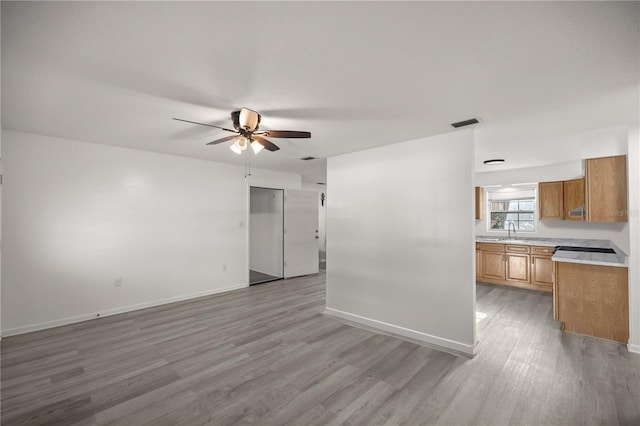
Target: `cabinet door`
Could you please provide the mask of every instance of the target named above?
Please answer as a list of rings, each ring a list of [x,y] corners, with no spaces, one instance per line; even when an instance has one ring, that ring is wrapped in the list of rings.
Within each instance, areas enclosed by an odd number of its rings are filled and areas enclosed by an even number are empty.
[[[504,253],[493,252],[489,251],[482,251],[482,277],[492,278],[496,280],[504,280],[505,275],[504,258]]]
[[[586,217],[585,184],[585,178],[564,181],[563,187],[564,197],[564,220],[571,220],[584,221]]]
[[[483,188],[481,187],[475,187],[475,219],[480,221],[483,217],[484,207]]]
[[[587,220],[590,222],[627,222],[627,193],[626,156],[619,156],[591,159],[586,160],[586,178]]]
[[[480,279],[482,276],[482,251],[480,250],[476,250],[476,279]]]
[[[534,284],[548,286],[550,290],[553,285],[553,261],[551,260],[551,256],[539,255],[531,255],[531,283]]]
[[[482,251],[482,270],[483,276],[491,279],[505,280],[505,257],[504,253],[487,251]]]
[[[529,267],[530,257],[528,254],[516,254],[506,253],[506,279],[510,281],[529,283],[531,279],[529,275],[530,271]]]
[[[563,219],[563,182],[542,182],[538,184],[539,191],[538,195],[539,199],[539,216],[540,220],[559,220]]]

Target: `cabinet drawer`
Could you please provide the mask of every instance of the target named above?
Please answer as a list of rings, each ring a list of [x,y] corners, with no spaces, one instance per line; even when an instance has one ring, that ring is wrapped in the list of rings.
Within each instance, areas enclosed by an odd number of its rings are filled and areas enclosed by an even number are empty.
[[[505,246],[506,245],[502,244],[483,243],[482,245],[481,243],[481,248],[483,251],[487,251],[504,252],[505,250]]]
[[[553,254],[553,247],[552,247],[533,246],[535,247],[531,247],[531,252],[532,254],[551,255]]]
[[[507,252],[520,253],[530,253],[530,248],[529,246],[521,245],[508,245],[506,246],[506,250]]]

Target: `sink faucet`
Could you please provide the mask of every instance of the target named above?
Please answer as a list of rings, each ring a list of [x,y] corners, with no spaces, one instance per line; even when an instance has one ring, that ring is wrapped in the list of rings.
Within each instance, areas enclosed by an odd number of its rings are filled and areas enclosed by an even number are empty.
[[[508,224],[508,239],[511,239],[511,229],[513,226],[514,240],[516,239],[515,234],[516,236],[516,231],[515,224],[511,221],[509,221]]]

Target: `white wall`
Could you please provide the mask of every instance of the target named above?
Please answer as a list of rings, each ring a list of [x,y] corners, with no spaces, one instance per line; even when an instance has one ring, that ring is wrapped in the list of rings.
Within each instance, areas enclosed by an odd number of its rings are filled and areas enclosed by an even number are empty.
[[[250,186],[279,189],[300,189],[302,184],[302,175],[259,169],[251,169],[251,173],[247,180]]]
[[[248,187],[243,168],[219,163],[15,132],[2,131],[4,174],[2,229],[2,319],[3,335],[9,335],[158,304],[246,286],[248,274]],[[286,185],[301,181],[299,176],[254,170],[254,182],[259,185],[262,176],[268,183]],[[114,287],[114,280],[122,278],[122,287]]]
[[[250,192],[250,244],[250,269],[262,273],[278,277],[283,277],[283,217],[284,213],[283,202],[284,194],[283,190],[279,190],[251,187]]]
[[[506,184],[540,182],[564,180],[579,178],[584,176],[584,164],[583,159],[627,154],[628,136],[628,131],[626,127],[616,127],[589,132],[579,136],[581,149],[576,151],[574,161],[540,167],[496,171],[475,174],[475,185],[480,186]],[[537,237],[579,238],[610,240],[628,254],[630,247],[630,236],[628,223],[593,223],[566,221],[543,220],[537,222],[537,229],[535,233],[527,233],[526,235]],[[482,220],[476,221],[476,227],[475,231],[477,235],[488,235],[486,213]]]
[[[473,203],[473,134],[468,130],[328,158],[328,185],[331,189],[331,198],[328,210],[327,273],[327,314],[336,316],[467,353],[475,352],[475,303]]]

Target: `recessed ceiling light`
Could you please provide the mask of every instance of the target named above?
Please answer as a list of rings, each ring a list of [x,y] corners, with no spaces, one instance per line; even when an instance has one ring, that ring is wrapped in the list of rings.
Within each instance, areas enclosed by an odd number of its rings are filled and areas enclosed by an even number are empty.
[[[486,165],[494,165],[503,163],[506,161],[503,159],[488,159],[490,160],[485,160],[483,163]]]

